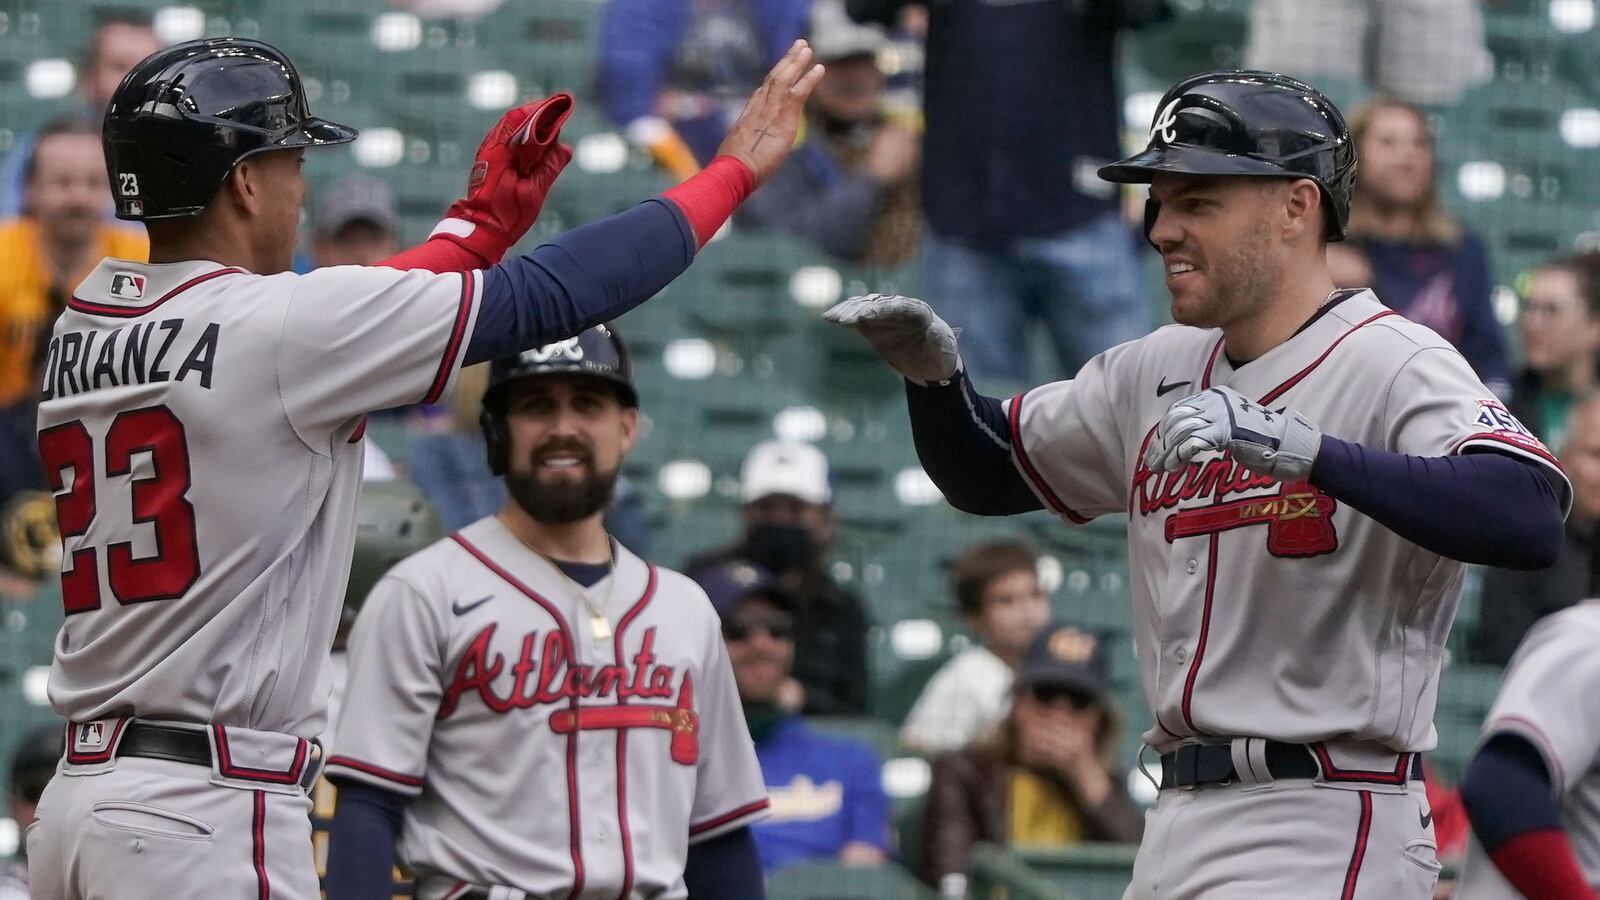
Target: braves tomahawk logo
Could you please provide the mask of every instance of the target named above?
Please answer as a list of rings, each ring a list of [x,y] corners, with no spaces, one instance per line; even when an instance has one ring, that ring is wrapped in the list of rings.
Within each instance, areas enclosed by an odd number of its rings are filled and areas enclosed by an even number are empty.
[[[1144,464],[1142,446],[1132,479],[1132,510],[1145,517],[1175,509],[1164,521],[1164,537],[1169,543],[1181,538],[1210,534],[1255,525],[1266,525],[1266,548],[1272,556],[1291,558],[1311,557],[1334,552],[1339,542],[1332,517],[1337,502],[1305,481],[1288,484],[1252,472],[1233,460],[1226,452],[1195,462],[1173,473],[1155,471]],[[1145,440],[1146,446],[1155,433],[1153,428]]]
[[[549,727],[559,735],[584,730],[619,730],[631,728],[660,728],[673,732],[668,752],[675,763],[692,766],[698,760],[698,718],[693,707],[693,680],[686,670],[678,679],[675,667],[657,664],[653,650],[656,628],[645,629],[638,652],[627,662],[596,666],[571,663],[572,656],[565,635],[557,630],[546,631],[541,642],[537,630],[523,636],[517,660],[510,664],[511,684],[504,696],[496,691],[493,683],[507,668],[507,655],[490,649],[497,625],[490,624],[477,633],[467,646],[445,691],[436,718],[442,720],[456,712],[462,697],[475,692],[486,707],[497,715],[542,705],[562,706],[550,716]],[[616,697],[615,705],[580,705],[579,700]],[[669,704],[626,703],[635,699],[675,701]]]

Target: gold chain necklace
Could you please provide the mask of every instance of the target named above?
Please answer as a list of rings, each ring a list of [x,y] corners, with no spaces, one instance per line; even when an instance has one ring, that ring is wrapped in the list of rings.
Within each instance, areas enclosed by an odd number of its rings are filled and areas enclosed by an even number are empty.
[[[601,641],[609,639],[612,635],[611,625],[605,611],[610,605],[617,578],[615,559],[610,536],[606,534],[608,581],[604,600],[598,605],[592,601],[587,590],[568,575],[554,559],[530,545],[529,548],[547,562],[566,583],[570,585],[582,603],[589,611],[590,632],[594,640]]]

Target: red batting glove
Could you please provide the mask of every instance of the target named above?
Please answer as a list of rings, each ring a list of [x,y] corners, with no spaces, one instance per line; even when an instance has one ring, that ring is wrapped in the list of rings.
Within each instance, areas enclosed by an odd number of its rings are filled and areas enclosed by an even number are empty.
[[[455,202],[429,236],[455,242],[491,264],[498,261],[533,225],[554,182],[571,157],[571,148],[557,142],[561,128],[573,109],[573,97],[559,92],[544,100],[528,103],[507,112],[486,135],[477,152],[465,197]]]

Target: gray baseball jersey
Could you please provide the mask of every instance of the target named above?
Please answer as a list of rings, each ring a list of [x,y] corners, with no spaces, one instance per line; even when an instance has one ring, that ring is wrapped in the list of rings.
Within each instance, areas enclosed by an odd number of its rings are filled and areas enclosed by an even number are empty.
[[[322,731],[328,689],[327,660],[350,564],[363,455],[360,439],[365,412],[440,397],[455,377],[478,304],[477,276],[354,266],[263,276],[205,261],[149,265],[106,259],[83,282],[56,323],[47,356],[39,418],[39,448],[57,503],[64,548],[62,585],[67,617],[57,640],[48,689],[55,712],[76,721],[123,715],[222,723],[312,738]]]
[[[1544,759],[1561,812],[1561,823],[1590,885],[1600,892],[1600,600],[1591,599],[1542,619],[1530,631],[1514,654],[1484,728],[1485,739],[1498,733],[1513,733],[1531,742]],[[1474,838],[1468,848],[1458,897],[1462,900],[1512,900],[1521,896],[1499,873]]]
[[[1211,386],[1227,385],[1272,408],[1293,408],[1333,437],[1389,451],[1427,457],[1491,449],[1545,465],[1571,498],[1559,467],[1547,451],[1480,382],[1460,354],[1439,336],[1384,307],[1370,291],[1336,293],[1301,331],[1257,359],[1235,368],[1225,356],[1221,331],[1172,325],[1097,356],[1073,379],[1019,394],[1007,405],[1014,461],[1045,505],[1070,522],[1127,511],[1134,634],[1144,695],[1155,721],[1143,738],[1163,753],[1187,738],[1262,737],[1297,743],[1343,740],[1405,752],[1428,750],[1437,742],[1432,723],[1445,638],[1455,613],[1465,566],[1417,546],[1306,483],[1284,484],[1251,473],[1222,453],[1203,454],[1175,474],[1152,471],[1141,462],[1144,447],[1173,401]],[[1339,768],[1323,757],[1324,772],[1336,780]],[[1403,779],[1404,755],[1391,777]]]
[[[609,629],[595,629],[573,583],[490,516],[404,561],[377,583],[352,633],[349,676],[329,776],[361,780],[413,798],[404,816],[400,855],[419,878],[420,897],[436,900],[467,884],[521,889],[531,898],[685,897],[682,874],[689,845],[764,817],[767,797],[713,608],[700,588],[677,572],[656,568],[618,546],[615,573],[586,590],[593,603],[604,606]]]

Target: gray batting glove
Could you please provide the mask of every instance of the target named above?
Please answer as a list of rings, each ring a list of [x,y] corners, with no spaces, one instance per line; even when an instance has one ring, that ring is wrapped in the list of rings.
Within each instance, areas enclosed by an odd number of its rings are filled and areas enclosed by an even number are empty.
[[[1249,470],[1290,484],[1308,478],[1320,446],[1321,431],[1294,411],[1274,412],[1254,402],[1229,387],[1215,387],[1176,401],[1159,424],[1143,458],[1149,468],[1170,472],[1178,471],[1202,451],[1227,449],[1235,460]]]
[[[824,319],[853,329],[865,337],[879,357],[905,377],[920,384],[947,381],[955,375],[960,362],[956,347],[956,332],[922,300],[898,295],[869,294],[850,298],[825,311]]]

